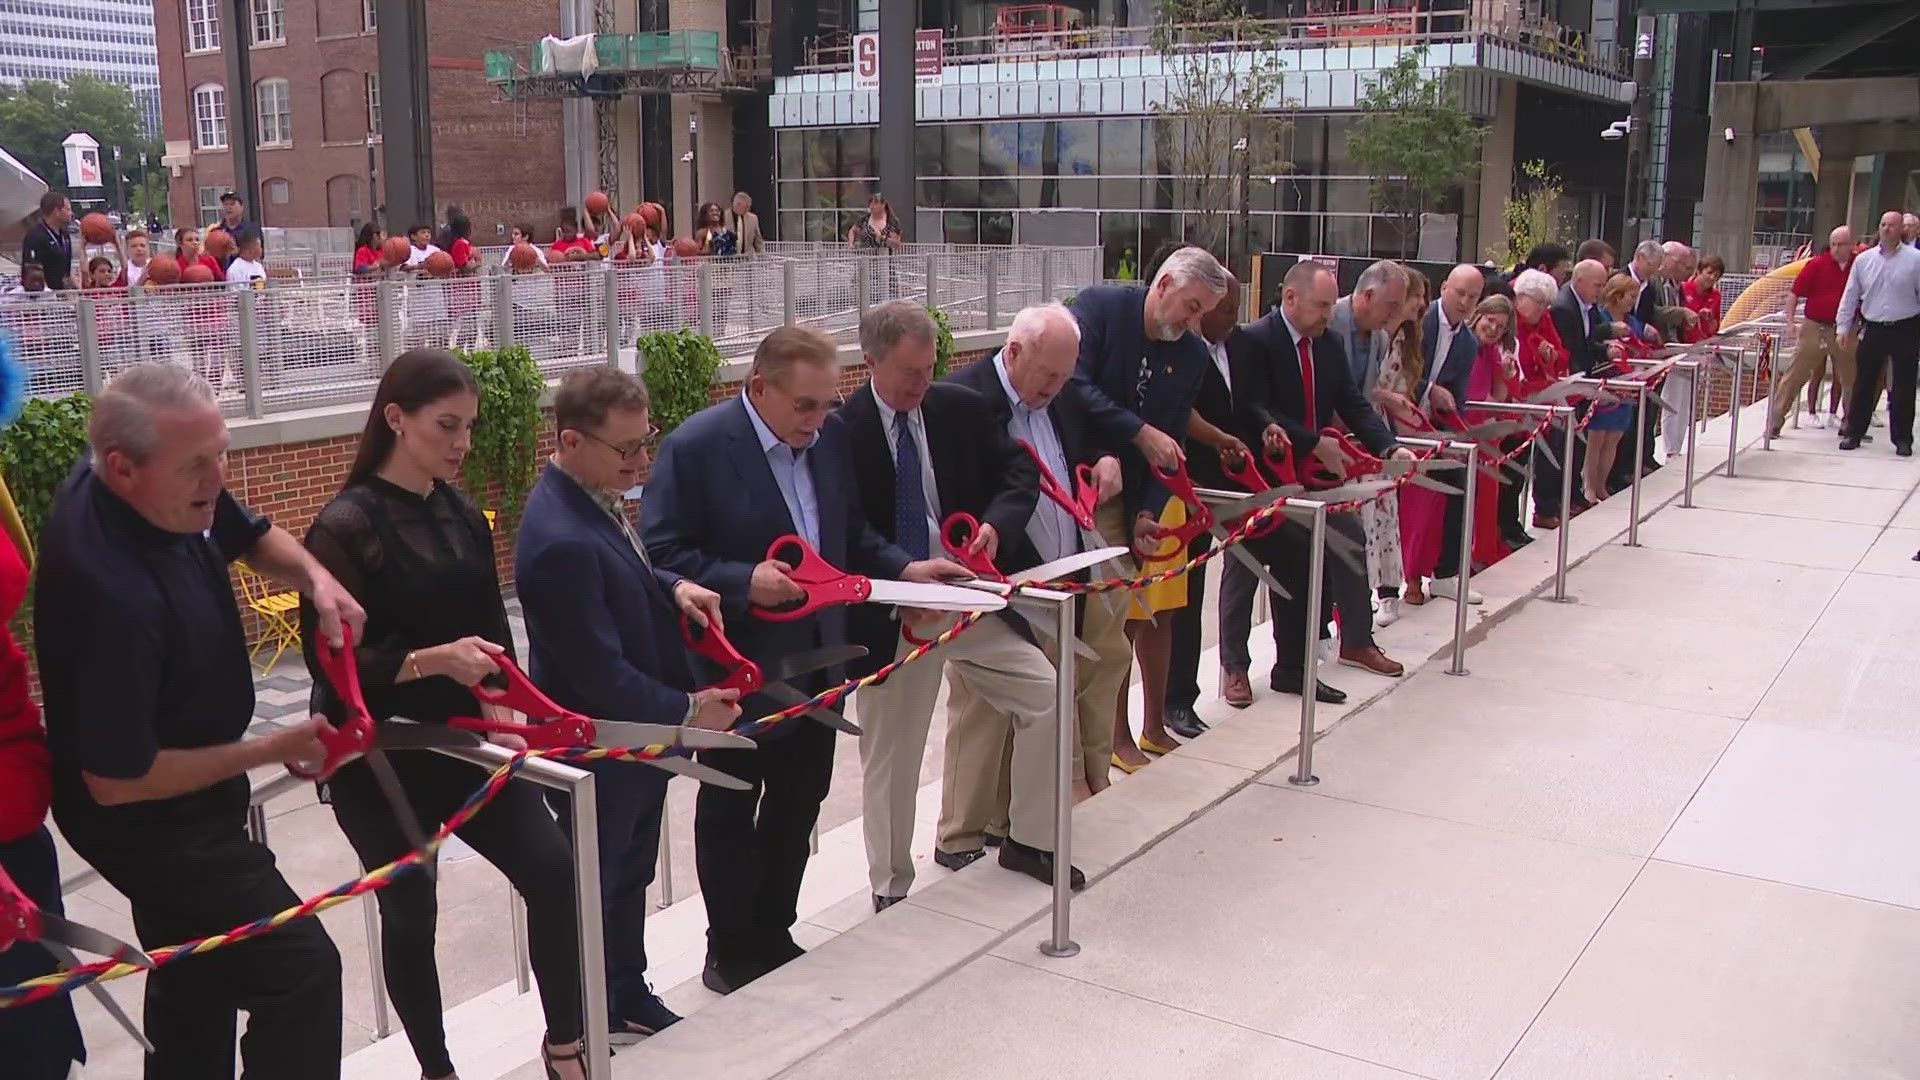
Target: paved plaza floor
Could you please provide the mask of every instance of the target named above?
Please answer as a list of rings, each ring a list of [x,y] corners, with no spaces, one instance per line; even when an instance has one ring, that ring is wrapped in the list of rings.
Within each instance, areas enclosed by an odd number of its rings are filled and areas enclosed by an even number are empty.
[[[1204,714],[1217,728],[1077,810],[1075,859],[1095,880],[1072,907],[1075,958],[1042,956],[1047,890],[984,862],[954,875],[931,865],[931,824],[938,801],[939,727],[923,774],[914,896],[877,918],[867,903],[855,749],[844,740],[796,935],[814,953],[725,1000],[698,985],[704,917],[692,869],[690,783],[672,785],[675,903],[649,922],[655,981],[687,1021],[613,1059],[616,1077],[1021,1078],[1073,1068],[1110,1078],[1425,1078],[1440,1080],[1920,1078],[1920,641],[1920,467],[1882,447],[1842,456],[1829,433],[1807,430],[1740,454],[1737,478],[1702,477],[1693,509],[1676,506],[1677,469],[1655,475],[1639,549],[1621,546],[1625,494],[1577,521],[1569,605],[1546,600],[1552,533],[1484,576],[1465,678],[1443,673],[1452,605],[1430,604],[1380,636],[1414,671],[1398,683],[1338,667],[1325,676],[1356,699],[1320,713],[1314,788],[1292,786],[1298,699],[1267,693],[1238,713],[1212,697],[1214,652],[1203,659]],[[450,1038],[463,1079],[537,1077],[538,1004],[514,986],[505,883],[480,859],[443,867],[440,951]],[[412,1076],[404,1035],[377,1040],[359,904],[323,915],[346,960],[348,1077]],[[270,804],[273,843],[297,889],[316,892],[357,872],[328,812],[302,790]],[[96,1077],[135,1076],[131,1047],[82,999]],[[125,934],[125,902],[98,884],[70,897],[77,918]],[[294,662],[263,682],[261,722],[305,699]],[[140,979],[111,984],[137,1015]],[[1262,628],[1253,639],[1259,672],[1273,655]]]

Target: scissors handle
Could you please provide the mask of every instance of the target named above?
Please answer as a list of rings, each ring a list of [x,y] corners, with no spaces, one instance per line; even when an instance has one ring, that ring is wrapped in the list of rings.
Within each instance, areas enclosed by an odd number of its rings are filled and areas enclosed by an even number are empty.
[[[346,761],[373,749],[375,732],[373,721],[365,703],[358,676],[351,627],[341,625],[342,645],[337,648],[323,638],[316,640],[316,654],[344,714],[340,723],[321,730],[317,736],[327,754],[320,762],[289,762],[284,765],[290,773],[303,779],[317,781],[327,779]]]
[[[1039,472],[1039,491],[1072,517],[1080,528],[1087,531],[1096,531],[1093,511],[1098,502],[1098,487],[1094,480],[1091,467],[1083,464],[1073,467],[1074,490],[1069,491],[1050,470],[1033,446],[1024,440],[1015,440],[1017,445],[1031,457]]]
[[[1221,467],[1223,474],[1251,492],[1257,494],[1274,485],[1269,483],[1251,454],[1239,456],[1237,466],[1229,464],[1226,457],[1221,458]]]
[[[998,571],[990,557],[984,551],[974,552],[969,549],[982,530],[982,525],[976,517],[966,512],[955,512],[945,519],[941,528],[941,539],[944,549],[955,559],[980,578],[996,581],[1005,581],[1005,576]]]
[[[38,942],[42,935],[40,909],[13,881],[4,868],[0,866],[0,951],[4,951],[18,942]]]
[[[1162,530],[1161,541],[1171,541],[1171,545],[1154,551],[1155,559],[1168,558],[1183,550],[1198,536],[1210,530],[1216,522],[1211,508],[1199,498],[1187,470],[1186,462],[1182,458],[1173,470],[1165,470],[1156,465],[1149,465],[1154,474],[1186,507],[1187,519],[1182,525]]]
[[[772,621],[791,621],[807,616],[824,607],[864,602],[872,593],[871,581],[863,576],[846,573],[826,562],[800,536],[791,534],[777,539],[769,546],[766,558],[783,562],[792,567],[789,578],[801,587],[805,596],[796,606],[778,609],[758,608],[754,611],[759,617]],[[793,557],[782,558],[783,552]]]
[[[763,672],[759,665],[743,656],[716,627],[699,625],[683,614],[680,621],[680,628],[683,641],[691,651],[717,665],[727,674],[708,688],[737,689],[743,696],[758,691],[763,683]]]

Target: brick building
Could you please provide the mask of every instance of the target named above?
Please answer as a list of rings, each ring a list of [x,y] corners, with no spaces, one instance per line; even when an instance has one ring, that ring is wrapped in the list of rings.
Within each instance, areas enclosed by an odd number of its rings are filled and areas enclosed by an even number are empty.
[[[251,217],[265,225],[279,227],[353,227],[370,216],[369,192],[384,193],[384,181],[370,188],[368,134],[379,142],[381,126],[375,0],[251,0],[252,25],[245,27],[255,89],[260,187],[249,199]],[[475,241],[484,243],[520,222],[547,224],[564,200],[559,105],[549,102],[500,103],[485,81],[482,56],[488,47],[558,32],[558,3],[525,4],[515,0],[427,0],[435,205],[459,204],[475,222]],[[233,184],[224,48],[230,28],[221,24],[222,0],[154,0],[154,15],[173,222],[210,222],[219,214],[218,197]]]

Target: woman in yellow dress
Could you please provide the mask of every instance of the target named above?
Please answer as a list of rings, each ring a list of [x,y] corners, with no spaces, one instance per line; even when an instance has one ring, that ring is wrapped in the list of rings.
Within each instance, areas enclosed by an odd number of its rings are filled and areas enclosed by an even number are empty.
[[[1140,736],[1137,744],[1132,733],[1128,705],[1129,684],[1122,684],[1115,713],[1112,766],[1131,775],[1149,763],[1148,754],[1166,754],[1180,745],[1164,726],[1164,705],[1173,641],[1173,618],[1164,615],[1184,607],[1188,601],[1187,576],[1178,575],[1133,592],[1126,630],[1140,675],[1143,710]],[[1159,550],[1168,552],[1164,558],[1148,558],[1141,564],[1140,577],[1152,576],[1187,562],[1187,545],[1162,540]],[[1171,530],[1185,524],[1187,517],[1185,504],[1175,497],[1169,499],[1158,518],[1161,529]]]

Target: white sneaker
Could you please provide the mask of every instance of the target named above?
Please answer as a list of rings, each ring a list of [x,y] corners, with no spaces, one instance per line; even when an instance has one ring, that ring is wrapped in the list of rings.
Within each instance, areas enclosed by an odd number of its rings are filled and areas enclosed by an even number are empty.
[[[1429,583],[1428,592],[1436,597],[1459,600],[1457,577],[1435,578]],[[1484,604],[1484,597],[1469,586],[1466,602],[1470,605]]]
[[[1816,413],[1808,413],[1806,419],[1806,426],[1812,429],[1818,430],[1822,430],[1826,429],[1828,425],[1827,420],[1824,414]]]
[[[1396,622],[1401,618],[1400,598],[1396,596],[1379,597],[1374,618],[1375,626],[1383,628]]]

